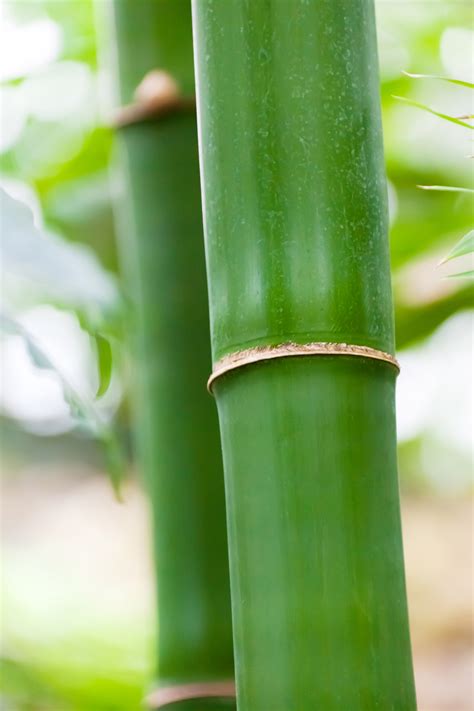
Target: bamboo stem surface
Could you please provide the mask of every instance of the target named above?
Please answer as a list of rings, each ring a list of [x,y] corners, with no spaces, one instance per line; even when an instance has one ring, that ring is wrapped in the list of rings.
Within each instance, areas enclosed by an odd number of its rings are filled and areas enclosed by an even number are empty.
[[[158,593],[158,683],[161,688],[233,680],[233,662],[223,478],[217,416],[205,387],[211,361],[199,182],[196,119],[187,102],[185,111],[174,110],[163,115],[129,122],[119,129],[117,138],[123,188],[117,212],[122,262],[133,307],[131,335],[135,348],[135,414],[139,459],[152,507],[154,548]],[[184,102],[194,95],[190,6],[186,0],[115,0],[113,16],[117,47],[116,67],[121,105],[132,105],[138,85],[144,88],[143,77],[170,77],[168,84],[176,83]],[[196,699],[184,703],[186,708],[203,711],[216,702]],[[230,708],[225,701],[215,708]]]
[[[238,352],[287,344],[351,344],[395,355],[387,233],[387,207],[380,113],[374,11],[372,0],[193,0],[193,16],[202,180],[213,358],[215,364]],[[225,470],[238,705],[240,711],[413,711],[416,707],[407,616],[397,477],[395,414],[395,370],[393,364],[359,356],[327,354],[262,360],[223,373],[212,383],[219,414]]]

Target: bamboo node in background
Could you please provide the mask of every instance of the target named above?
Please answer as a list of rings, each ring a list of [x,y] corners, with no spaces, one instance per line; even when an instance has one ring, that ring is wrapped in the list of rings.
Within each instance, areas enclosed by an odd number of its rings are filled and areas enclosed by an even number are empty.
[[[213,681],[198,683],[180,685],[158,689],[152,692],[146,699],[146,704],[149,709],[158,709],[166,705],[183,701],[194,699],[217,698],[235,698],[236,693],[234,681],[229,680],[227,681]]]
[[[277,345],[260,346],[236,352],[225,356],[215,363],[212,373],[207,382],[207,388],[212,394],[212,387],[216,379],[229,371],[261,361],[286,357],[338,355],[363,357],[385,362],[393,366],[399,371],[400,367],[397,359],[392,355],[383,351],[366,346],[342,343],[320,342],[315,342],[303,344],[290,342]]]
[[[111,116],[110,123],[113,127],[117,128],[149,120],[157,119],[164,115],[184,111],[195,110],[195,97],[183,97],[178,83],[169,73],[159,69],[155,69],[147,73],[136,89],[134,95],[134,101],[130,104],[117,108]]]

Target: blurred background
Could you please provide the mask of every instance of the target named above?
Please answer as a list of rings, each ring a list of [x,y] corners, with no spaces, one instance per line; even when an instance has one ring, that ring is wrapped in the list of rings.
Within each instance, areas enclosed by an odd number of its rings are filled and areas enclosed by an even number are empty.
[[[113,137],[103,117],[110,108],[109,79],[99,63],[93,4],[90,0],[16,0],[0,5],[0,152],[2,293],[1,364],[2,584],[2,708],[11,711],[115,711],[138,708],[153,673],[154,599],[146,503],[133,462],[129,428],[130,359],[123,339],[126,300],[119,285],[113,223]],[[470,131],[393,98],[403,96],[455,117],[473,113],[472,90],[440,81],[408,78],[403,72],[444,75],[473,82],[474,12],[470,1],[377,0],[385,141],[391,215],[391,245],[399,357],[402,369],[398,384],[399,456],[410,611],[420,711],[466,711],[473,707],[472,568],[472,281],[451,276],[472,267],[454,261],[438,264],[473,226],[473,199],[468,193],[421,190],[419,184],[473,188]],[[125,456],[112,451],[115,468],[127,468],[122,504],[116,501],[106,473],[114,437],[128,445]]]

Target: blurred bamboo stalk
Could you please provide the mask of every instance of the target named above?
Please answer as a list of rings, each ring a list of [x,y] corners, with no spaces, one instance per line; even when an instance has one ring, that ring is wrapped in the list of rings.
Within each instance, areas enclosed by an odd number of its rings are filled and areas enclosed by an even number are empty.
[[[193,0],[199,127],[213,357],[216,370],[250,351],[255,361],[220,374],[212,386],[218,405],[225,469],[238,704],[240,711],[412,711],[416,708],[408,625],[398,492],[394,396],[397,370],[393,363],[343,353],[258,360],[275,346],[316,343],[350,344],[395,354],[387,233],[387,210],[373,0]]]
[[[217,417],[205,385],[210,366],[209,329],[202,232],[192,56],[191,12],[187,0],[114,0],[113,10],[116,44],[115,71],[123,109],[117,114],[119,156],[125,186],[117,209],[121,259],[134,309],[131,327],[135,359],[135,422],[140,464],[152,504],[155,560],[158,589],[158,688],[171,687],[177,699],[196,695],[196,688],[208,689],[210,683],[233,679],[233,663],[223,479]],[[205,709],[205,700],[196,698],[187,708]],[[154,698],[168,698],[171,692]]]

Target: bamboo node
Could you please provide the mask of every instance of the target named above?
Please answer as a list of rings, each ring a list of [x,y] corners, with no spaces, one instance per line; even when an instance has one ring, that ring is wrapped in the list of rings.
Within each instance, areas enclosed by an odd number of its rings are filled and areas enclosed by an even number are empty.
[[[207,382],[208,391],[212,394],[212,388],[215,380],[226,373],[238,368],[262,361],[286,357],[317,356],[352,356],[368,358],[388,363],[393,366],[399,371],[400,367],[398,360],[392,355],[383,351],[366,346],[343,343],[317,342],[302,344],[289,342],[277,345],[263,346],[258,346],[226,355],[214,364],[213,370]]]
[[[195,108],[195,97],[183,97],[178,82],[166,71],[156,69],[147,73],[134,92],[134,101],[130,104],[117,108],[111,118],[110,124],[115,127],[121,127],[148,120],[157,119],[166,114],[181,111],[187,111]]]
[[[152,692],[146,699],[146,704],[149,709],[158,709],[170,704],[193,699],[216,698],[235,698],[236,693],[234,681],[228,680],[226,681],[211,681],[198,683],[186,684],[160,688]]]

